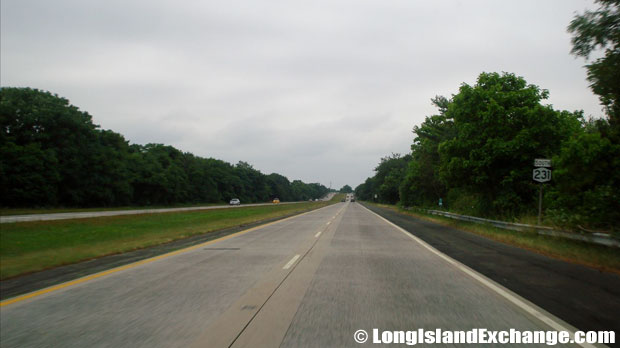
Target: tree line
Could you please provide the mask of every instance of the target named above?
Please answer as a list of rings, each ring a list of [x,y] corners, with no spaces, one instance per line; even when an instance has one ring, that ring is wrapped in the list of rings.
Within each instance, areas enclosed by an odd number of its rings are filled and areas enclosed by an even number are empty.
[[[415,136],[409,155],[394,154],[382,158],[373,175],[355,189],[358,198],[405,206],[438,207],[440,198],[443,206],[453,211],[487,217],[513,218],[537,213],[539,184],[532,180],[534,158],[552,158],[553,179],[545,185],[544,205],[549,219],[560,225],[612,229],[616,229],[620,220],[620,141],[608,119],[585,120],[581,112],[559,111],[541,103],[549,93],[525,82],[523,78],[507,73],[482,73],[474,86],[463,84],[458,93],[450,98],[437,97],[432,100],[440,113],[428,117],[412,130]]]
[[[604,48],[604,56],[586,66],[592,90],[598,95],[605,112],[606,118],[585,120],[581,111],[572,112],[556,110],[542,102],[548,98],[549,92],[526,82],[524,78],[511,73],[481,73],[474,85],[462,84],[457,94],[450,97],[437,96],[431,100],[439,112],[413,128],[414,137],[410,155],[395,154],[382,158],[375,170],[375,174],[355,189],[357,198],[407,206],[438,207],[440,198],[443,206],[453,211],[487,217],[512,218],[536,213],[538,202],[538,184],[532,180],[533,161],[537,158],[552,158],[552,181],[545,184],[544,203],[547,219],[553,223],[570,228],[618,230],[620,225],[620,45],[620,6],[617,1],[599,0],[600,9],[576,16],[569,26],[569,32],[573,33],[573,54],[586,57],[597,48]]]
[[[36,88],[0,88],[0,205],[4,207],[50,207],[55,206],[78,207],[138,205],[163,205],[224,202],[237,197],[243,202],[265,202],[276,197],[283,201],[296,201],[320,198],[330,190],[319,183],[305,183],[299,180],[290,181],[284,176],[276,173],[265,175],[244,161],[234,165],[218,159],[202,158],[163,144],[131,145],[122,135],[109,130],[103,130],[93,123],[91,115],[70,104],[68,100]]]

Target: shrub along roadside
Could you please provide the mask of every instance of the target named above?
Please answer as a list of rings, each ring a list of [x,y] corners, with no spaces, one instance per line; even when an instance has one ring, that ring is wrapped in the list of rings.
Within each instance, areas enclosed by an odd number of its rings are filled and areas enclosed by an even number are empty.
[[[410,154],[384,157],[375,169],[376,173],[355,189],[357,198],[383,203],[422,207],[438,206],[440,199],[443,206],[453,212],[487,218],[515,220],[538,213],[539,185],[531,178],[535,158],[552,158],[553,179],[544,185],[543,207],[548,223],[570,230],[589,229],[619,234],[620,221],[620,136],[616,137],[612,121],[603,119],[586,121],[580,111],[573,112],[554,110],[551,105],[542,104],[548,97],[548,91],[527,83],[524,78],[508,73],[481,73],[475,85],[462,84],[458,93],[449,98],[437,97],[432,100],[440,113],[427,117],[423,123],[413,129],[415,135]]]
[[[144,248],[222,229],[305,212],[339,202],[341,195],[337,195],[329,202],[311,202],[287,205],[274,205],[254,207],[243,207],[232,209],[222,209],[188,212],[136,215],[60,221],[18,223],[3,225],[0,237],[0,279],[4,280],[11,277],[103,256]]]

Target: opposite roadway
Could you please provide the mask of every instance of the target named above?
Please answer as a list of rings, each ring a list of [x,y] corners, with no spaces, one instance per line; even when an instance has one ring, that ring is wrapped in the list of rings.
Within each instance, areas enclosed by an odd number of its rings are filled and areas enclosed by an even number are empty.
[[[575,330],[568,325],[482,276],[455,262],[356,203],[340,203],[196,246],[76,283],[61,289],[14,302],[4,302],[0,312],[0,347],[360,347],[372,344],[372,336],[366,344],[355,343],[354,334],[357,330],[415,330],[419,329],[466,330],[481,328],[492,330]]]
[[[95,211],[77,212],[38,214],[32,214],[12,215],[0,216],[0,223],[11,223],[37,221],[47,221],[73,219],[80,219],[98,217],[102,217],[126,215],[153,214],[160,213],[192,211],[231,208],[237,208],[241,205],[213,205],[211,206],[198,206],[190,207],[168,208],[137,209],[125,210]],[[243,207],[255,206],[272,205],[272,203],[253,203],[249,204],[243,204]],[[331,192],[321,199],[323,201],[329,201],[337,193]],[[279,204],[289,204],[302,203],[304,202],[282,202]]]

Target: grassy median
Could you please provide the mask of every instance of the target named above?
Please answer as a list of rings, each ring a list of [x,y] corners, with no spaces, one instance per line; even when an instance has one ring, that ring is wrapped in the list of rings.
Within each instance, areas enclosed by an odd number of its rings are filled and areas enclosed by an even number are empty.
[[[449,227],[477,234],[504,243],[520,247],[541,254],[566,261],[620,274],[620,251],[616,248],[609,247],[556,237],[541,235],[533,231],[523,232],[502,229],[490,225],[458,220],[430,214],[420,210],[416,211],[406,210],[392,205],[376,204],[377,206],[394,210],[400,213],[440,224]]]
[[[0,280],[23,274],[112,254],[134,250],[214,231],[300,213],[322,207],[339,201],[341,197],[337,195],[331,202],[307,202],[303,203],[246,207],[185,212],[136,215],[53,221],[12,223],[0,225]]]
[[[43,214],[68,213],[94,212],[103,211],[114,211],[137,210],[149,210],[154,209],[175,208],[198,207],[203,207],[223,205],[228,204],[225,202],[218,203],[185,204],[180,204],[164,206],[157,205],[151,206],[135,206],[113,207],[76,208],[0,208],[0,216],[22,215]]]

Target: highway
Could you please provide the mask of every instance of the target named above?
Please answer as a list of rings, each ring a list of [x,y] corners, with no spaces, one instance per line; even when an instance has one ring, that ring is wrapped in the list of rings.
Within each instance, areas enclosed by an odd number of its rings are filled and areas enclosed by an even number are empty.
[[[10,223],[36,221],[46,221],[89,218],[127,215],[150,214],[176,212],[221,209],[256,206],[271,205],[273,203],[249,203],[251,204],[233,205],[201,206],[190,207],[170,208],[138,209],[102,211],[78,212],[57,213],[43,214],[34,214],[14,215],[0,216],[0,223]],[[328,201],[336,194],[330,191],[327,196],[321,199],[323,201]],[[279,204],[289,204],[302,203],[304,202],[282,202]]]
[[[82,279],[59,289],[51,289],[3,302],[0,311],[0,347],[362,347],[373,343],[357,344],[353,336],[357,330],[415,330],[419,329],[466,330],[481,328],[492,330],[575,330],[564,322],[443,254],[357,203],[339,203],[166,255]]]
[[[103,211],[81,212],[54,213],[46,214],[36,214],[14,215],[0,216],[0,223],[14,223],[19,222],[42,221],[77,219],[127,215],[150,214],[177,212],[192,211],[216,209],[224,209],[268,205],[272,205],[272,203],[252,203],[254,204],[232,205],[205,206],[170,208],[140,209]],[[300,203],[302,202],[283,202],[279,204],[289,204]]]

